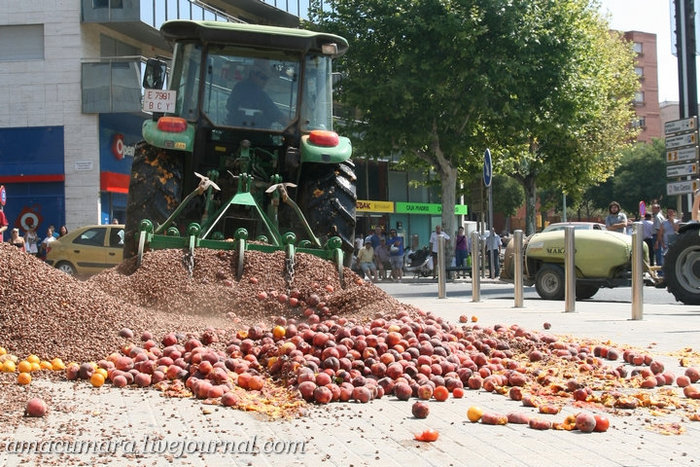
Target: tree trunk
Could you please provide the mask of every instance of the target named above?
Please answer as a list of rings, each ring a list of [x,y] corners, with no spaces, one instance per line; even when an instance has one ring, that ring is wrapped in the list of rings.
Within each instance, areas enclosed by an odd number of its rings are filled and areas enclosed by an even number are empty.
[[[526,209],[526,235],[530,235],[536,232],[535,220],[536,218],[536,192],[535,175],[529,174],[523,178],[523,187],[525,191]]]

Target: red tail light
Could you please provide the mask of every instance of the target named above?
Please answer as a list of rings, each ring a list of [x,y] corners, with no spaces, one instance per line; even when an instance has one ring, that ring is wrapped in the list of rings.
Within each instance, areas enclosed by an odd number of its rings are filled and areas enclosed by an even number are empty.
[[[157,125],[158,129],[162,131],[168,132],[177,133],[185,131],[187,127],[187,123],[185,119],[178,117],[165,116],[159,118]]]
[[[336,133],[332,131],[322,130],[311,130],[309,137],[309,142],[316,145],[321,146],[331,147],[339,145],[339,137]]]

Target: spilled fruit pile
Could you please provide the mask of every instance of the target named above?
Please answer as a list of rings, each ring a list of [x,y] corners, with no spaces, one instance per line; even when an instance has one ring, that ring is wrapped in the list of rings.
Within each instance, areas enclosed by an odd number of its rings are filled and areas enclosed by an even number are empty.
[[[283,254],[248,253],[242,280],[234,280],[236,253],[198,249],[192,278],[181,265],[181,251],[165,250],[148,253],[138,270],[129,261],[86,282],[77,281],[13,248],[0,244],[0,298],[6,305],[0,315],[8,330],[1,343],[16,355],[36,354],[39,359],[64,358],[66,378],[87,381],[92,385],[156,387],[169,396],[202,398],[207,403],[258,411],[273,417],[295,415],[308,403],[324,404],[339,401],[366,402],[389,395],[401,400],[443,401],[450,397],[463,397],[465,389],[498,393],[537,409],[542,417],[526,419],[531,428],[590,429],[591,417],[568,417],[557,425],[549,419],[567,405],[601,413],[637,409],[684,412],[689,420],[697,418],[699,390],[693,385],[700,376],[694,368],[678,378],[650,355],[640,351],[530,331],[517,325],[484,327],[464,315],[456,324],[400,303],[346,269],[343,284],[329,264],[313,256],[298,254],[293,283],[285,282]],[[473,410],[468,420],[494,424],[525,423],[522,417]],[[415,415],[429,417],[426,407],[416,405]],[[28,270],[42,280],[30,282]]]

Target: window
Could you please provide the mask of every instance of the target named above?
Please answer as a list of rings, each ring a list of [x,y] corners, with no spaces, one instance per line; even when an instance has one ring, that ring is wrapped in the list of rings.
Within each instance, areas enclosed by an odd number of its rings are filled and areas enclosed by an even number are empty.
[[[10,25],[0,26],[0,61],[8,61],[31,60],[44,59],[44,28],[43,24],[37,24],[35,25]]]
[[[637,104],[643,104],[644,102],[644,92],[640,91],[636,91],[638,92],[635,92],[634,103]]]
[[[92,228],[94,229],[89,229],[84,232],[73,241],[73,243],[85,245],[96,246],[104,246],[105,228]]]
[[[638,54],[642,54],[643,52],[643,44],[639,42],[634,42],[633,44],[633,48],[634,52]]]
[[[643,78],[644,76],[644,71],[642,67],[635,67],[635,73],[636,73],[638,77]]]
[[[110,247],[120,247],[123,245],[124,237],[124,229],[118,228],[110,228]]]

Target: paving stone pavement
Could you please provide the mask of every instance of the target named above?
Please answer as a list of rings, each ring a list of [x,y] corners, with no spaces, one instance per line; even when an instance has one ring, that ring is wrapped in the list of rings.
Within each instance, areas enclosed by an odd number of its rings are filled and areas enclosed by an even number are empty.
[[[533,466],[563,465],[630,466],[696,465],[700,463],[700,422],[683,421],[680,414],[657,416],[639,409],[628,415],[610,415],[611,427],[607,433],[537,431],[522,425],[489,426],[467,421],[466,408],[475,404],[489,411],[507,413],[515,410],[535,415],[535,410],[497,394],[467,390],[463,399],[451,398],[444,402],[429,401],[430,415],[422,420],[411,417],[411,402],[401,402],[390,396],[367,404],[338,403],[312,408],[308,417],[271,422],[250,413],[204,404],[194,399],[167,399],[156,390],[101,388],[93,388],[86,383],[36,381],[32,382],[51,393],[52,411],[42,419],[23,419],[19,426],[5,428],[0,436],[0,465],[131,465],[156,466],[185,465],[202,466],[235,465],[315,465],[324,466],[401,465],[457,466],[464,465]],[[402,300],[456,322],[461,314],[478,317],[478,325],[519,324],[529,329],[540,330],[544,321],[551,322],[551,333],[593,338],[646,349],[677,374],[682,374],[677,357],[668,353],[698,344],[700,335],[700,307],[677,305],[645,305],[643,319],[632,322],[630,303],[577,302],[575,313],[563,313],[564,303],[526,299],[524,308],[514,308],[512,300],[486,300],[476,303],[464,298],[436,299],[436,284],[381,284],[382,288]],[[679,435],[665,435],[651,428],[652,423],[680,422],[685,432]],[[413,435],[427,428],[438,430],[440,437],[435,443],[414,442]],[[30,442],[53,453],[25,452]],[[557,421],[576,411],[575,407],[565,406]],[[80,455],[57,453],[82,448]]]

